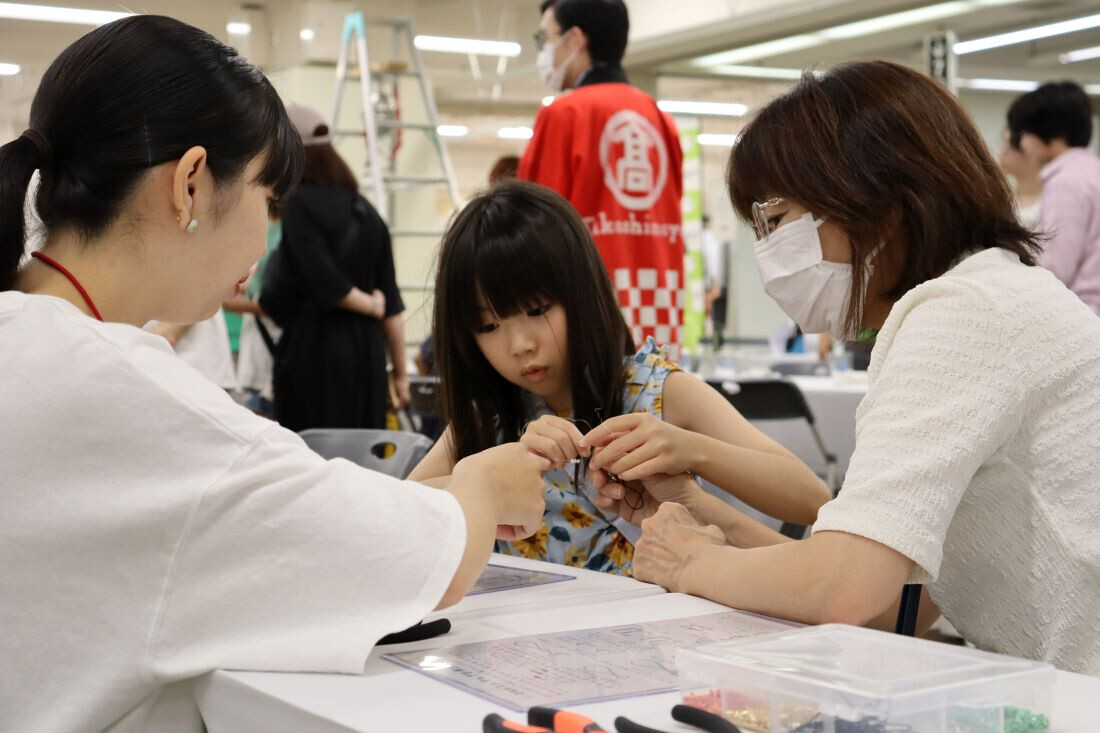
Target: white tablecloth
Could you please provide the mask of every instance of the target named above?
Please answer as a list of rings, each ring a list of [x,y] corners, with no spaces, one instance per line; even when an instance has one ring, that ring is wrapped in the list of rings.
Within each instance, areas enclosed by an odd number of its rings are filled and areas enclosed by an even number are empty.
[[[521,717],[474,696],[380,659],[380,651],[373,651],[362,676],[218,671],[201,679],[196,686],[196,698],[210,733],[313,733],[454,731],[476,733],[484,716],[495,711],[514,721]],[[441,638],[385,648],[385,652],[425,650],[456,644],[542,633],[697,616],[729,610],[710,601],[678,594],[665,594],[655,587],[649,595],[632,594],[635,589],[615,582],[618,578],[581,571],[580,575],[589,575],[592,587],[604,585],[606,595],[574,598],[576,602],[544,605],[545,597],[525,608],[513,605],[504,595],[533,589],[487,594],[500,597],[501,611],[497,614],[459,617],[451,634]],[[1093,701],[1100,696],[1100,679],[1058,672],[1055,693],[1055,733],[1095,733],[1098,729]],[[669,711],[681,698],[677,692],[581,706],[574,708],[609,727],[617,715],[628,715],[633,721],[668,731],[692,731],[670,720]],[[523,566],[559,572],[562,567],[522,560]],[[563,593],[571,581],[544,587]]]

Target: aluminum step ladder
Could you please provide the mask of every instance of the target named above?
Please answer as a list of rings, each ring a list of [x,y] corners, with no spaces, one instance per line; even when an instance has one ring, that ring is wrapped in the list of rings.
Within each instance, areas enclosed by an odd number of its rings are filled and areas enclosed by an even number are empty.
[[[388,224],[392,224],[395,192],[425,186],[446,187],[453,209],[459,208],[460,201],[454,170],[445,144],[438,131],[438,114],[430,82],[426,76],[414,41],[415,33],[411,18],[391,19],[369,18],[360,10],[346,16],[342,33],[341,50],[336,72],[333,119],[333,137],[366,135],[367,151],[365,169],[359,185]],[[426,135],[438,156],[438,173],[410,175],[396,172],[396,143],[405,131]],[[398,81],[403,78],[416,78],[427,119],[420,121],[401,120],[399,106],[387,119],[379,119],[379,108],[389,99],[383,95],[384,87],[391,87],[396,102]],[[357,81],[361,88],[363,130],[338,129],[345,85]],[[393,33],[393,57],[382,64],[371,64],[366,33],[369,28],[386,28]],[[427,230],[403,230],[391,228],[391,237],[395,240],[401,237],[440,237],[442,232]],[[384,135],[392,136],[396,142],[390,156],[383,153]],[[357,68],[348,71],[353,56]]]

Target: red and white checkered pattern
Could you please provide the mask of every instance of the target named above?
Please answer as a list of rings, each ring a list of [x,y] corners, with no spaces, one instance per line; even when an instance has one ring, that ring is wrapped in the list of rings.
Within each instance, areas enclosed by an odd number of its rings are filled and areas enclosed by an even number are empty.
[[[652,336],[658,345],[680,344],[682,340],[682,322],[683,294],[679,272],[675,270],[639,269],[618,268],[613,270],[612,275],[619,298],[621,309],[636,343],[640,345],[647,337]]]

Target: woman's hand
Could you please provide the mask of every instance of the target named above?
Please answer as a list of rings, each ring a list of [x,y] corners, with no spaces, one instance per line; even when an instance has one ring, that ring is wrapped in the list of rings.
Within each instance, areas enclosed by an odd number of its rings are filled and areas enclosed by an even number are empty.
[[[397,374],[395,373],[391,375],[393,388],[393,392],[391,396],[394,402],[394,406],[395,410],[401,410],[408,406],[411,400],[409,376],[406,374]]]
[[[495,513],[498,539],[511,540],[529,537],[540,527],[545,509],[543,474],[551,467],[548,460],[534,454],[519,444],[512,443],[495,447],[463,459],[455,465],[449,485],[474,487],[484,492]]]
[[[611,480],[607,473],[601,470],[590,471],[590,477],[597,490],[595,502],[599,508],[615,512],[631,523],[639,525],[646,519],[655,515],[660,505],[665,502],[673,502],[683,505],[691,505],[702,489],[690,474],[666,475],[656,475],[637,482],[630,482],[626,485]]]
[[[627,482],[661,474],[672,475],[682,474],[693,469],[697,462],[697,435],[660,420],[647,413],[636,413],[611,418],[584,436],[584,446],[601,449],[592,460],[591,467],[616,475]]]
[[[590,455],[589,449],[583,446],[583,436],[573,423],[563,418],[550,415],[544,415],[527,426],[519,442],[532,452],[549,460],[554,469],[560,469],[575,458]]]
[[[700,524],[683,505],[669,502],[661,505],[653,516],[642,523],[643,535],[635,545],[634,562],[634,577],[639,580],[658,584],[673,592],[689,592],[684,585],[685,572],[694,558],[705,548],[726,545],[725,537],[717,526]]]
[[[369,295],[373,306],[371,316],[378,319],[383,319],[385,315],[386,303],[386,298],[383,292],[378,289],[374,289]]]

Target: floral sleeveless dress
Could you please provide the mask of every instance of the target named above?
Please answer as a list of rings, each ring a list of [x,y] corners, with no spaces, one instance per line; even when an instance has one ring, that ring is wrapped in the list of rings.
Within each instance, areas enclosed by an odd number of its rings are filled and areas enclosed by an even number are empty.
[[[545,475],[546,510],[541,527],[532,537],[514,542],[497,541],[497,552],[622,575],[632,575],[634,545],[610,522],[614,517],[605,515],[574,483],[573,465],[568,465],[565,469],[552,471]],[[668,347],[658,348],[651,337],[634,356],[625,357],[624,414],[647,412],[662,420],[662,398],[665,378],[679,367],[667,359]],[[551,412],[541,400],[533,398],[530,420]]]

